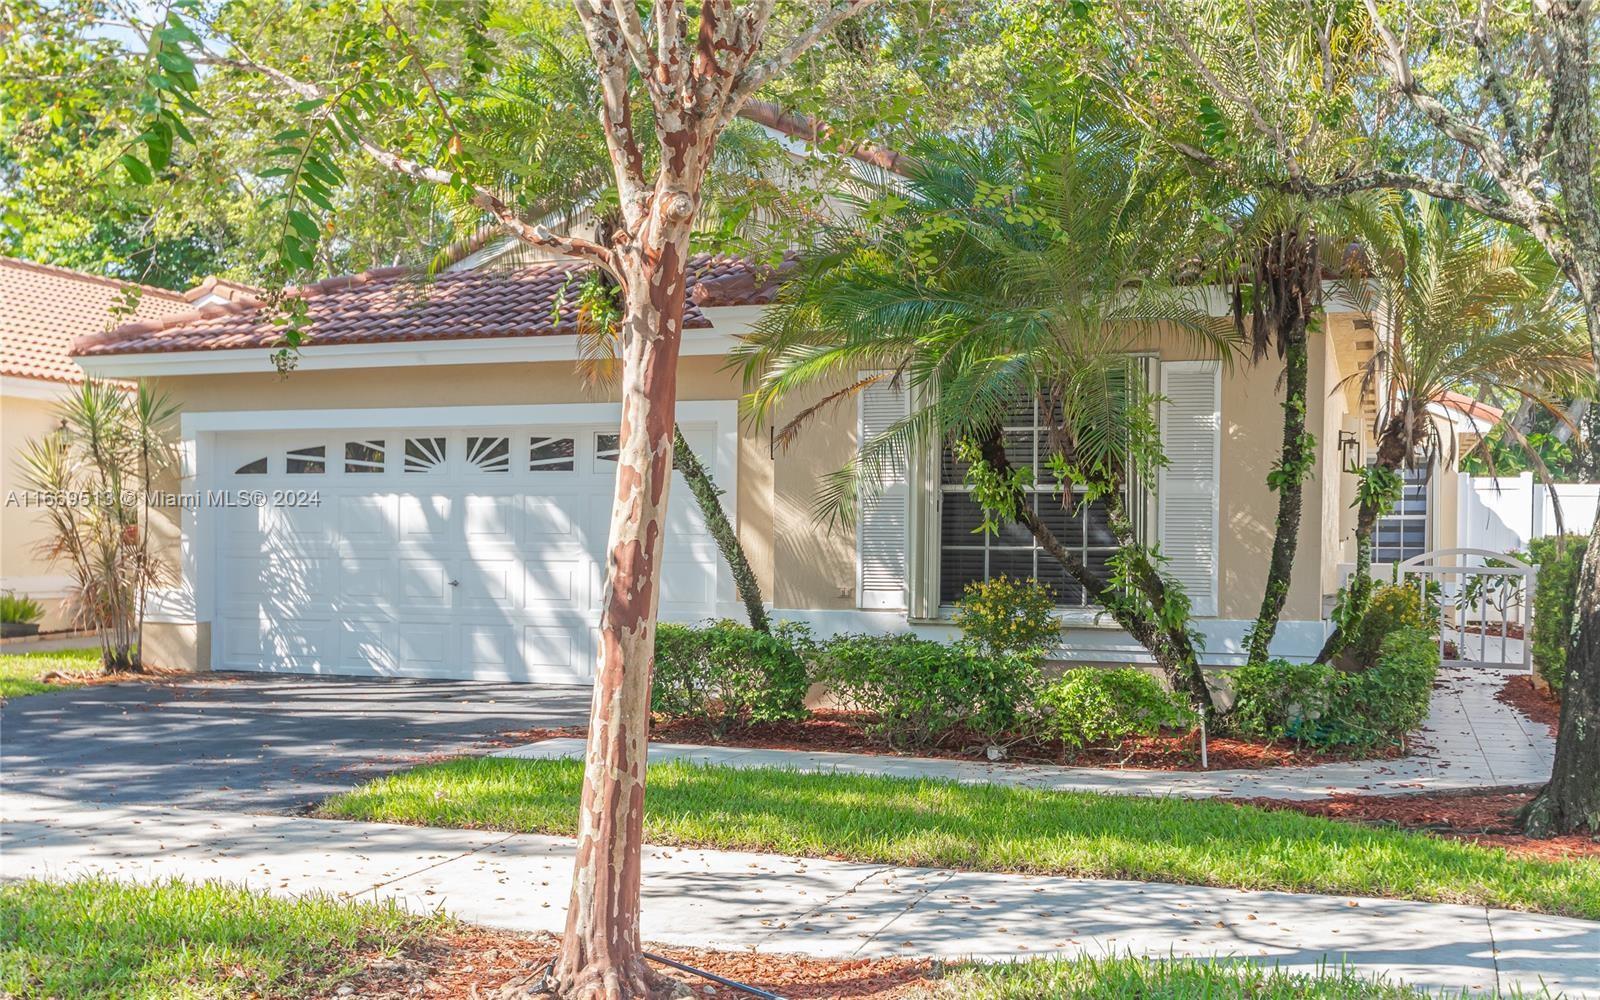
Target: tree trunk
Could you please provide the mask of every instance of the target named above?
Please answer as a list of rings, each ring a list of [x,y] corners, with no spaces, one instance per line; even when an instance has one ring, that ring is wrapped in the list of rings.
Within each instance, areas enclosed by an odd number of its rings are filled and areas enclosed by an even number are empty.
[[[1285,325],[1289,328],[1280,332],[1280,342],[1284,349],[1286,391],[1282,448],[1278,469],[1281,479],[1276,486],[1279,497],[1273,548],[1261,608],[1246,641],[1249,663],[1266,661],[1289,590],[1302,517],[1305,470],[1316,443],[1305,428],[1309,379],[1309,357],[1305,319],[1296,313]]]
[[[1067,550],[1029,504],[1027,496],[1021,496],[1016,504],[1017,519],[1044,549],[1150,654],[1174,690],[1183,693],[1209,722],[1215,716],[1215,707],[1192,640],[1184,627],[1167,627],[1155,620],[1153,615],[1142,614],[1116,586],[1086,565],[1076,554]],[[1149,561],[1141,559],[1140,571],[1134,574],[1139,599],[1156,609],[1166,607],[1169,597],[1167,582]],[[1011,468],[998,433],[979,443],[986,463],[1006,477]],[[1115,536],[1125,553],[1134,547],[1130,524],[1119,500],[1113,499],[1110,519]]]
[[[1600,834],[1600,551],[1600,514],[1596,517],[1583,561],[1575,601],[1576,628],[1567,659],[1555,757],[1550,781],[1522,814],[1525,831],[1534,837],[1581,833]],[[1583,299],[1593,355],[1600,364],[1600,248],[1589,248],[1576,254],[1574,282]]]
[[[710,532],[730,570],[739,598],[744,605],[751,629],[770,633],[770,624],[758,582],[745,554],[734,527],[720,501],[722,493],[678,429],[674,426],[674,467],[684,478],[693,495]]]
[[[577,854],[565,936],[553,973],[558,996],[615,1000],[663,995],[669,982],[645,965],[638,934],[648,715],[665,517],[674,455],[676,380],[686,272],[687,226],[663,241],[655,255],[641,249],[623,256],[625,314],[620,331],[622,416],[605,592],[580,808]]]

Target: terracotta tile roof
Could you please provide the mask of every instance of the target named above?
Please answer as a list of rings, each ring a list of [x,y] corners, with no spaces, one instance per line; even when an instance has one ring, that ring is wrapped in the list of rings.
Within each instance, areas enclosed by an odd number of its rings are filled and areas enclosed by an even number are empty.
[[[209,295],[213,295],[234,301],[239,301],[245,298],[258,298],[264,294],[262,289],[235,281],[212,275],[207,277],[199,284],[183,293],[183,298],[188,302],[194,302]]]
[[[85,375],[68,354],[74,337],[100,332],[128,319],[127,315],[113,315],[113,306],[123,302],[129,288],[141,291],[133,316],[149,320],[191,309],[181,293],[13,258],[0,257],[0,374],[70,383],[81,382]]]
[[[1505,412],[1500,408],[1456,392],[1446,390],[1441,392],[1437,400],[1442,406],[1456,410],[1472,420],[1485,426],[1491,426],[1499,421]]]
[[[290,292],[307,300],[310,319],[309,345],[352,344],[557,335],[577,332],[576,295],[568,284],[588,266],[566,262],[533,263],[513,269],[495,267],[446,273],[427,278],[414,268],[393,267],[333,278]],[[281,341],[281,332],[254,297],[246,294],[229,303],[217,303],[176,315],[130,323],[110,331],[81,337],[74,346],[75,355],[88,356],[273,347]],[[695,293],[701,283],[747,281],[752,265],[740,258],[697,255],[691,262],[684,328],[706,328],[711,325],[696,305]],[[717,304],[738,304],[720,300],[737,297],[719,291]]]

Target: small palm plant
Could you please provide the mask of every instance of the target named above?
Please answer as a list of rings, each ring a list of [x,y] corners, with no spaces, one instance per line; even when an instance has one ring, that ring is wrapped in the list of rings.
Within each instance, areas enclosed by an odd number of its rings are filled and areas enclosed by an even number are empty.
[[[165,569],[152,555],[148,543],[151,493],[155,481],[172,466],[174,455],[168,436],[176,409],[164,399],[142,386],[137,389],[91,379],[59,405],[60,430],[26,444],[20,461],[28,488],[42,495],[53,533],[41,544],[41,556],[66,564],[73,581],[68,603],[76,625],[99,631],[104,668],[109,672],[141,670],[142,635],[147,588],[165,581]]]

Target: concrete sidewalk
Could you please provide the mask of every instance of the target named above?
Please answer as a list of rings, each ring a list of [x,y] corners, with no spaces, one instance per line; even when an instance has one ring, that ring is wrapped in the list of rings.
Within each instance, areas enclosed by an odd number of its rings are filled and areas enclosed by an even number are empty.
[[[899,868],[730,852],[650,848],[644,861],[645,938],[663,943],[835,957],[895,955],[1011,959],[1058,953],[1237,956],[1309,971],[1324,962],[1340,962],[1426,988],[1538,991],[1600,997],[1600,923],[1464,906],[1183,886]],[[392,898],[420,911],[440,908],[471,922],[526,931],[562,929],[573,845],[570,839],[132,806],[88,806],[10,793],[0,823],[0,875],[63,878],[95,872],[128,879],[220,879],[286,895],[320,891],[356,898]]]
[[[1002,764],[946,759],[652,743],[650,761],[678,760],[743,768],[777,768],[812,773],[841,773],[940,779],[972,784],[1000,784],[1051,790],[1180,797],[1265,797],[1302,800],[1341,794],[1392,795],[1543,783],[1550,778],[1555,742],[1546,730],[1493,698],[1507,675],[1493,671],[1453,670],[1441,674],[1424,728],[1415,736],[1413,754],[1394,760],[1357,761],[1252,770],[1179,771]],[[582,739],[552,739],[498,751],[494,755],[528,759],[582,757]]]

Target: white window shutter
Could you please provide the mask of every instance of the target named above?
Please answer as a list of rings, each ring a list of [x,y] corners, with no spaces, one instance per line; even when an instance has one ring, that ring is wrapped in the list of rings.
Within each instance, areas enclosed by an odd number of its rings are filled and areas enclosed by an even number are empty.
[[[1220,370],[1215,361],[1164,362],[1161,367],[1161,438],[1168,465],[1160,472],[1157,491],[1158,535],[1156,540],[1167,562],[1164,570],[1184,587],[1196,616],[1217,615],[1219,527],[1220,405]]]
[[[864,489],[857,520],[857,604],[864,609],[904,609],[907,605],[909,493],[908,473],[902,461],[885,471],[875,490]],[[859,392],[858,441],[864,444],[907,416],[908,402],[905,388],[887,377]]]

